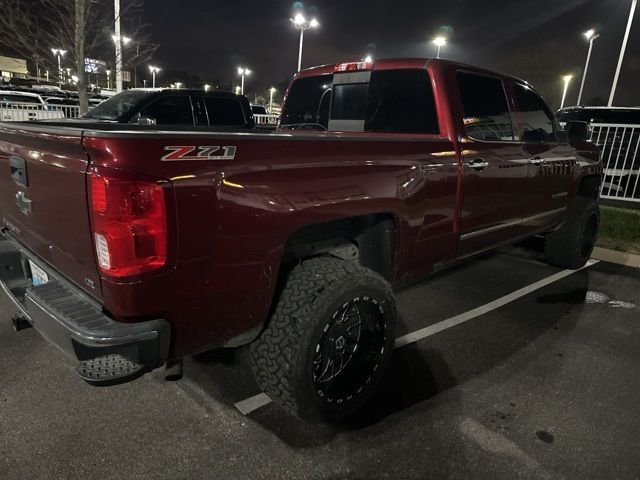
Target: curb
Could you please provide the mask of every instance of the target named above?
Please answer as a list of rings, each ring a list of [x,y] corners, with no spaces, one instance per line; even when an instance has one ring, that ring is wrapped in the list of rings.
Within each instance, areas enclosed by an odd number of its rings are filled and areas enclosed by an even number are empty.
[[[598,247],[595,247],[592,254],[592,258],[595,259],[620,265],[640,268],[640,255],[639,255],[611,250]]]

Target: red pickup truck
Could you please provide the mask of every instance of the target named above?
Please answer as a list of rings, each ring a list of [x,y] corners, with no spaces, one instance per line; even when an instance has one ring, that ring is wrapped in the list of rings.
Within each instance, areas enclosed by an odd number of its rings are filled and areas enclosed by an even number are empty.
[[[30,325],[77,362],[77,374],[95,386],[129,381],[162,365],[174,365],[183,357],[219,347],[250,346],[253,371],[261,388],[290,412],[306,419],[341,419],[352,413],[369,397],[383,375],[393,347],[396,310],[393,289],[476,255],[536,235],[545,235],[548,262],[567,268],[580,268],[590,256],[598,230],[598,199],[602,173],[599,150],[585,141],[587,124],[569,123],[564,132],[543,100],[526,81],[447,61],[427,59],[397,59],[323,66],[299,72],[290,84],[278,131],[273,133],[176,126],[164,128],[84,122],[0,123],[0,276],[18,311],[15,327]]]

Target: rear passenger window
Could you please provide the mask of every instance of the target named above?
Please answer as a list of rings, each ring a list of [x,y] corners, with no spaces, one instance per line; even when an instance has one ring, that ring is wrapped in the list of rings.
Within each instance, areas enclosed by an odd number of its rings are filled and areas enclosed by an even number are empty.
[[[413,69],[404,70],[386,70],[374,71],[371,76],[366,113],[365,131],[376,132],[438,134],[439,130],[434,97],[429,75],[425,70]]]
[[[147,117],[154,120],[157,125],[183,125],[194,126],[194,122],[192,108],[190,98],[184,95],[178,96],[167,96],[159,99],[144,109],[140,114],[143,117]]]
[[[205,102],[208,113],[210,125],[215,126],[244,126],[246,122],[241,104],[239,100],[235,98],[229,98],[209,96],[205,96]]]
[[[510,113],[506,95],[501,79],[482,75],[459,72],[458,81],[464,112],[463,121],[466,134],[469,138],[485,141],[509,141],[514,139]]]
[[[517,130],[523,142],[533,143],[556,142],[553,117],[545,103],[541,99],[531,88],[525,85],[517,84],[513,87],[517,104]]]

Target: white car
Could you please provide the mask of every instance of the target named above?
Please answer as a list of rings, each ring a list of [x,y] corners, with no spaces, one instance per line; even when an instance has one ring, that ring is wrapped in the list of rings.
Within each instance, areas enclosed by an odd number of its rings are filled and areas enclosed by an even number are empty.
[[[14,91],[8,91],[0,90],[0,121],[16,121],[45,120],[65,118],[64,112],[57,110],[53,110],[49,108],[40,95],[33,93]]]

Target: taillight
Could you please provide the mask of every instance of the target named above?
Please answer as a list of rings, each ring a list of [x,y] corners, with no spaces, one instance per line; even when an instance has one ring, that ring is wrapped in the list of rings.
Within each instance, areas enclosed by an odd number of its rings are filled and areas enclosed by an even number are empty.
[[[94,170],[90,174],[90,203],[95,247],[99,268],[106,275],[118,278],[134,276],[161,268],[167,263],[168,247],[167,214],[165,194],[162,186],[158,183],[133,179],[118,175],[114,176]]]

